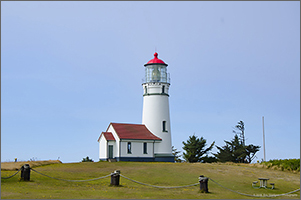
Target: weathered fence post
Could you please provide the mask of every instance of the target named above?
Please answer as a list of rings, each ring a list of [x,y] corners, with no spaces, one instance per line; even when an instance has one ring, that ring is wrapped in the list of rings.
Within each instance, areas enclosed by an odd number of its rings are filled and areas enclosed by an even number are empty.
[[[117,185],[119,185],[120,177],[120,170],[115,170],[114,173],[111,174],[111,185],[119,186]]]
[[[21,169],[21,179],[25,181],[30,181],[30,168],[29,164],[26,164],[22,166]]]
[[[202,193],[208,193],[208,178],[203,176],[202,174],[199,178],[200,185],[200,189]]]

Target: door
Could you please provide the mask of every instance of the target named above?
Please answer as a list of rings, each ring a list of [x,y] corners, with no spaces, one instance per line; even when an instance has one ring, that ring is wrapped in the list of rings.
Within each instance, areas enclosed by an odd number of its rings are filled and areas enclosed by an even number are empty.
[[[112,159],[113,157],[113,145],[109,145],[109,159]]]

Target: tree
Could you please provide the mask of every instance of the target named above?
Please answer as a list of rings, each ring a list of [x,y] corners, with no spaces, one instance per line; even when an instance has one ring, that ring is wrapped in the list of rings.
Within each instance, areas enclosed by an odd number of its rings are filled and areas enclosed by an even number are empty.
[[[214,154],[219,162],[226,162],[243,163],[246,155],[245,152],[245,150],[242,143],[240,141],[238,135],[235,135],[233,139],[230,141],[223,141],[227,144],[222,147],[216,146],[219,151],[218,153]]]
[[[213,147],[215,142],[212,143],[209,147],[204,150],[204,149],[206,145],[206,141],[203,137],[199,138],[197,138],[194,134],[193,136],[189,136],[189,140],[188,138],[187,142],[182,142],[184,146],[183,149],[187,152],[183,152],[183,157],[185,160],[185,161],[193,163],[194,162],[199,162],[203,161],[203,157],[202,156],[207,154]]]
[[[255,154],[259,151],[260,147],[261,146],[255,146],[251,144],[247,146],[246,149],[246,159],[248,163],[251,163],[254,158],[255,158]]]
[[[83,158],[82,162],[95,162],[87,156],[86,158]]]
[[[235,127],[238,131],[233,130],[234,133],[239,135],[242,142],[243,146],[245,146],[245,133],[244,135],[245,130],[244,123],[243,121],[239,121],[237,125]]]
[[[220,162],[225,162],[229,161],[231,162],[235,162],[235,159],[233,159],[231,145],[230,146],[229,142],[225,141],[226,145],[222,147],[216,146],[219,151],[219,152],[215,154],[213,152],[213,154],[217,159]]]
[[[205,163],[210,163],[217,162],[217,158],[216,157],[205,155],[207,156],[202,157],[202,161],[200,162]]]
[[[176,162],[182,162],[181,158],[180,160],[181,155],[177,155],[182,151],[178,151],[173,145],[172,148],[172,154],[174,155],[175,161]]]
[[[248,145],[245,144],[245,130],[244,123],[243,121],[239,121],[237,126],[236,124],[236,129],[238,129],[238,131],[233,131],[235,134],[234,138],[230,141],[223,141],[227,144],[221,147],[216,146],[219,152],[215,154],[214,154],[218,161],[223,162],[247,163],[251,163],[254,158],[255,158],[255,154],[259,151],[260,147],[261,146],[256,146],[252,144]]]

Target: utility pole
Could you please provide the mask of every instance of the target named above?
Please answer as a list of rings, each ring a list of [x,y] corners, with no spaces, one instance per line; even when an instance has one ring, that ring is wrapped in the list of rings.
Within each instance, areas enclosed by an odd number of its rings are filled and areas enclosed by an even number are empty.
[[[262,118],[263,132],[263,143],[264,157],[264,161],[266,161],[266,157],[265,146],[265,139],[264,126],[264,115]]]

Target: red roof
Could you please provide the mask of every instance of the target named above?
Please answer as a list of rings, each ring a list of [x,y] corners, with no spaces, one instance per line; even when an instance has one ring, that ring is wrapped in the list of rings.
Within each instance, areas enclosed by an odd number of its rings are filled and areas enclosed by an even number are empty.
[[[102,132],[98,140],[99,142],[101,135],[105,135],[104,136],[106,139],[107,140],[115,141],[115,139],[112,133],[110,132]]]
[[[165,62],[160,59],[158,59],[158,54],[156,51],[154,54],[154,58],[148,62],[146,62],[148,63],[144,65],[153,64],[162,64],[167,65]]]
[[[115,142],[115,139],[112,133],[110,132],[103,132],[104,135],[107,140],[114,140]]]
[[[120,139],[130,139],[149,140],[163,140],[153,134],[147,129],[145,125],[139,124],[134,124],[116,123],[112,123],[109,125],[112,125]]]

